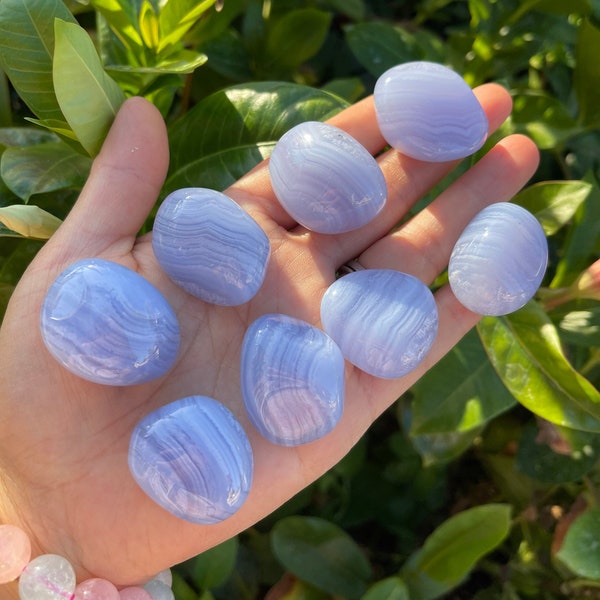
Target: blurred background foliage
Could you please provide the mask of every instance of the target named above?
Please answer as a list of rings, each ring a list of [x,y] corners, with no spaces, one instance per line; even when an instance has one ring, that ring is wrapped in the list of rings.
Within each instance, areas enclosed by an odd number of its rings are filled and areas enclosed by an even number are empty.
[[[473,86],[492,80],[509,88],[515,102],[512,116],[479,154],[463,164],[415,208],[419,209],[500,137],[515,131],[531,136],[541,150],[542,162],[532,182],[514,200],[535,214],[545,229],[550,249],[550,266],[539,295],[522,310],[506,317],[487,318],[386,413],[338,465],[264,521],[231,540],[173,569],[176,599],[371,600],[600,598],[600,187],[600,1],[587,0],[0,0],[0,271],[0,312],[25,268],[73,205],[120,102],[129,95],[142,94],[158,106],[170,127],[171,165],[163,193],[189,185],[223,189],[269,154],[280,135],[300,121],[326,118],[371,92],[377,77],[390,66],[413,60],[430,60],[451,66]]]

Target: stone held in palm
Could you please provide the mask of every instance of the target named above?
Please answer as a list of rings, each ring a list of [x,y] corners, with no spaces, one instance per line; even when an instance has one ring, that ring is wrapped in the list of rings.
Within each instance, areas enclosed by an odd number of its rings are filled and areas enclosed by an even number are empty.
[[[471,89],[462,77],[450,69],[442,65],[425,61],[415,61],[392,67],[379,77],[374,88],[374,98],[378,123],[383,136],[390,145],[406,155],[422,161],[437,162],[461,159],[472,154],[482,147],[488,134],[488,121],[482,107]]]
[[[129,467],[133,477],[146,494],[162,507],[179,518],[198,524],[211,524],[220,522],[230,517],[241,508],[250,490],[253,476],[253,454],[249,441],[242,427],[231,411],[222,404],[210,397],[197,395],[183,398],[159,408],[142,419],[136,426],[130,441],[129,456]]]
[[[388,269],[370,269],[353,272],[336,280],[327,290],[321,302],[321,319],[324,329],[338,345],[347,360],[365,372],[381,378],[391,379],[403,376],[416,368],[429,352],[437,334],[438,318],[437,306],[429,288],[418,279],[408,274]]]
[[[239,205],[223,193],[205,188],[182,188],[168,195],[162,203],[157,213],[153,228],[152,246],[156,257],[161,267],[174,282],[192,295],[210,303],[226,306],[236,306],[249,301],[259,290],[266,274],[270,253],[270,244],[267,236],[254,219]]]
[[[464,230],[453,249],[448,268],[449,283],[454,294],[461,303],[470,310],[482,315],[498,316],[514,312],[526,304],[536,293],[544,276],[548,260],[548,245],[543,229],[535,216],[521,206],[509,203],[495,203],[481,210]]]
[[[307,229],[320,233],[335,234],[354,230],[365,225],[374,219],[384,206],[387,198],[387,184],[378,163],[360,143],[343,130],[325,123],[309,121],[297,125],[284,134],[277,143],[270,158],[269,167],[273,189],[280,203],[290,216]]]
[[[64,270],[57,278],[48,291],[43,303],[40,322],[42,338],[50,353],[69,371],[92,382],[117,386],[138,384],[153,380],[166,374],[172,366],[178,354],[180,338],[179,326],[175,313],[159,290],[139,274],[119,264],[104,259],[92,258],[78,261]]]
[[[344,402],[344,359],[340,350],[330,337],[319,329],[302,320],[280,314],[269,314],[258,318],[247,330],[242,347],[241,370],[241,386],[244,403],[250,420],[258,431],[272,443],[288,446],[300,445],[320,439],[336,426],[342,414]]]

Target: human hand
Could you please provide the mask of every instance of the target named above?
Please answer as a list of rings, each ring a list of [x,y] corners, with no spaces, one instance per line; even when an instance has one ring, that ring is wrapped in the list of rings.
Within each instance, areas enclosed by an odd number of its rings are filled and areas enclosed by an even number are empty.
[[[364,268],[390,268],[410,273],[429,285],[447,264],[452,247],[465,225],[485,205],[510,199],[536,170],[538,157],[534,143],[521,136],[506,137],[432,203],[391,235],[388,231],[457,163],[423,163],[388,150],[379,159],[390,189],[386,207],[373,222],[356,231],[337,235],[313,234],[294,223],[273,197],[266,163],[260,165],[225,192],[249,212],[271,239],[272,254],[262,290],[247,304],[230,308],[208,305],[177,288],[159,268],[153,254],[150,235],[136,236],[161,191],[168,164],[167,138],[162,119],[153,106],[138,98],[127,101],[118,115],[84,189],[70,215],[28,268],[12,297],[0,333],[0,522],[16,524],[30,532],[35,553],[52,552],[69,558],[79,577],[101,576],[119,585],[143,582],[161,570],[208,549],[260,520],[339,461],[362,435],[372,422],[454,345],[479,319],[459,304],[446,285],[435,294],[439,312],[438,338],[418,369],[398,380],[376,379],[347,364],[345,410],[335,430],[317,442],[293,448],[273,446],[256,433],[244,415],[239,383],[240,346],[246,329],[260,314],[280,312],[319,325],[319,301],[341,265],[357,257]],[[180,353],[172,370],[159,380],[131,387],[107,387],[82,380],[63,369],[47,351],[40,337],[39,316],[44,295],[58,274],[77,259],[99,257],[118,262],[140,273],[162,291],[177,314],[182,334]],[[128,472],[127,455],[132,429],[143,416],[163,405],[193,393],[210,396],[229,406],[245,427],[253,446],[255,469],[252,489],[242,509],[223,523],[205,526],[188,523],[171,515],[145,495]],[[371,97],[340,113],[330,122],[348,131],[375,155],[386,146],[377,126]],[[494,131],[511,111],[510,97],[500,86],[489,84],[475,90]]]

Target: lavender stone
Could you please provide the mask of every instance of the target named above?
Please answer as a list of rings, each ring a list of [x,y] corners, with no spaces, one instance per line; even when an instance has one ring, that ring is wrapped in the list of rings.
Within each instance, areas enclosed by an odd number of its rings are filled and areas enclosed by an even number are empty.
[[[311,442],[329,433],[337,424],[342,414],[344,397],[344,360],[339,348],[325,333],[308,323],[285,315],[273,314],[260,317],[248,329],[242,346],[241,377],[242,394],[249,418],[258,431],[267,439],[273,443],[290,446]]]
[[[396,66],[383,73],[377,81],[374,91],[376,114],[382,134],[390,145],[406,155],[423,161],[438,162],[463,158],[477,151],[485,142],[488,130],[487,118],[479,102],[468,85],[457,73],[439,64],[421,61]]]
[[[219,522],[231,516],[242,506],[250,490],[253,473],[253,457],[251,447],[243,428],[228,409],[214,399],[204,396],[190,396],[168,404],[149,414],[138,423],[131,438],[129,453],[129,466],[133,477],[150,498],[177,517],[199,524],[210,524]]]
[[[250,300],[257,292],[263,283],[270,253],[269,240],[258,224],[236,203],[226,195],[214,190],[199,188],[184,188],[174,192],[165,198],[157,213],[153,229],[152,246],[158,262],[171,279],[189,293],[207,302],[227,306],[240,305]]]
[[[387,195],[387,185],[382,172],[376,161],[367,150],[348,134],[334,126],[319,122],[305,122],[296,126],[284,134],[274,148],[269,164],[273,190],[284,209],[301,225],[316,232],[332,234],[354,230],[370,222],[383,208]]]
[[[41,329],[42,339],[53,356],[69,371],[92,382],[117,386],[143,383],[164,375],[172,366],[177,356],[180,338],[179,327],[175,314],[165,298],[152,284],[135,272],[121,265],[102,259],[85,259],[75,263],[63,271],[51,286],[44,300],[41,312]]]
[[[417,367],[429,350],[436,336],[438,320],[437,308],[432,293],[421,281],[410,275],[392,270],[380,269],[353,272],[335,281],[326,291],[321,304],[321,320],[324,329],[340,347],[345,358],[365,372],[381,378],[397,378],[405,375]]]
[[[471,311],[484,315],[497,316],[514,312],[526,304],[534,295],[542,281],[548,261],[548,249],[544,231],[536,218],[524,208],[511,203],[496,203],[485,208],[468,224],[454,247],[449,263],[448,273],[451,289],[459,301]]]

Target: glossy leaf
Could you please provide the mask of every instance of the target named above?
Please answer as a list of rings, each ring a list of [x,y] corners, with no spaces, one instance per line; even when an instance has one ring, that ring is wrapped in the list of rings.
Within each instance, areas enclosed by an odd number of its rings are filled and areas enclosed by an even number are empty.
[[[504,317],[484,317],[478,325],[478,331],[489,357],[496,371],[506,386],[520,403],[534,413],[555,424],[591,432],[600,432],[600,395],[593,385],[573,368],[564,355],[556,329],[544,311],[532,300],[523,309]]]
[[[378,582],[369,588],[367,592],[360,600],[410,600],[407,587],[401,578],[397,577],[389,577]]]
[[[562,544],[555,556],[574,573],[582,577],[599,580],[600,576],[600,506],[595,506],[588,509],[575,519],[568,529]]]
[[[371,567],[362,551],[349,535],[337,526],[323,519],[312,517],[291,516],[279,521],[272,530],[272,546],[274,554],[284,567],[299,578],[322,590],[351,599],[359,599],[366,590],[371,574]]]
[[[412,414],[410,434],[415,435],[448,432],[463,432],[481,426],[492,418],[514,406],[515,400],[496,374],[475,331],[471,331],[453,349],[413,386]]]
[[[586,201],[593,189],[592,185],[584,181],[544,181],[530,186],[519,193],[513,198],[513,202],[520,205],[533,213],[540,222],[547,236],[555,234],[558,230],[569,222],[581,204]]]
[[[471,447],[474,441],[481,433],[483,427],[477,427],[464,431],[450,431],[439,433],[433,433],[411,434],[411,440],[415,448],[421,457],[422,461],[424,467],[430,467],[437,464],[445,464],[456,459]]]
[[[402,570],[402,575],[408,587],[411,600],[429,600],[441,596],[461,583],[479,560],[494,549],[505,539],[509,532],[511,507],[505,504],[487,504],[466,510],[451,517],[437,528],[426,540],[422,548],[413,555]]]
[[[158,49],[159,41],[159,34],[158,17],[150,0],[144,0],[142,3],[139,16],[139,30],[145,46],[155,51]]]
[[[586,124],[594,123],[596,127],[600,124],[600,104],[598,100],[598,91],[600,87],[600,63],[597,58],[600,54],[600,29],[587,19],[580,25],[576,51],[576,60],[573,80],[579,106],[580,120]]]
[[[66,188],[81,189],[89,173],[91,166],[91,160],[74,151],[65,144],[60,142],[51,142],[30,146],[9,148],[3,153],[0,164],[0,174],[8,187],[19,197],[26,202],[35,194],[44,193]]]
[[[56,36],[54,57],[53,76],[56,95],[65,117],[80,143],[91,156],[95,156],[98,152],[117,112],[125,97],[120,87],[104,71],[91,39],[85,30],[78,25],[57,19],[55,23]]]
[[[594,348],[598,347],[600,336],[600,304],[596,301],[582,301],[573,303],[567,303],[551,311],[550,315],[553,321],[559,330],[561,338],[565,342],[587,347]]]
[[[16,233],[22,237],[39,240],[46,240],[53,234],[60,225],[62,221],[44,210],[36,206],[22,205],[14,205],[0,208],[0,222],[9,230]]]
[[[127,48],[137,49],[143,47],[143,43],[137,27],[137,15],[133,4],[127,0],[91,0],[92,5],[104,18],[111,28],[114,33]]]
[[[188,74],[192,72],[207,61],[207,56],[190,50],[181,50],[166,59],[154,65],[150,66],[112,65],[106,68],[107,72],[116,76],[120,74],[156,75],[167,74]]]
[[[215,4],[216,0],[203,0],[199,2],[196,0],[169,0],[161,9],[158,23],[160,35],[159,43],[156,51],[161,52],[166,48],[180,41],[187,32],[209,8]]]
[[[229,578],[234,568],[239,544],[236,536],[202,553],[195,558],[193,570],[195,583],[203,590],[212,589],[221,585]]]
[[[57,142],[58,138],[50,132],[44,131],[37,128],[27,127],[8,127],[6,128],[0,128],[0,144],[7,147],[16,146],[27,146],[51,142]]]
[[[283,133],[300,122],[311,120],[326,120],[348,105],[345,101],[328,93],[295,84],[265,82],[249,85],[240,85],[216,93],[201,101],[182,118],[170,127],[169,132],[171,159],[169,176],[165,190],[171,191],[180,187],[182,182],[207,179],[232,183],[238,177],[246,172],[269,154],[273,146]],[[208,167],[215,168],[214,172],[209,171]],[[225,189],[219,185],[214,189]]]
[[[1,0],[0,5],[0,66],[6,73],[20,97],[38,118],[63,120],[61,109],[55,96],[52,75],[52,64],[54,49],[54,23],[55,17],[74,24],[75,19],[60,0]]]

